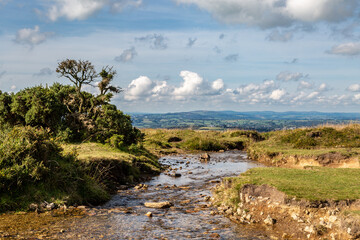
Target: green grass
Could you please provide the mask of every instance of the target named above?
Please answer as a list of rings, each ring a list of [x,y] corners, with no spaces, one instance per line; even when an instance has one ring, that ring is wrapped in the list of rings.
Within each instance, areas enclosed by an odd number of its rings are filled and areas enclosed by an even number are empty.
[[[276,168],[253,168],[237,177],[231,179],[234,183],[234,188],[238,190],[245,184],[261,185],[266,184],[274,187],[280,191],[284,192],[288,197],[295,197],[299,199],[314,200],[351,200],[360,199],[360,169],[324,168],[298,169]]]
[[[260,135],[254,131],[243,131],[239,130],[223,131],[203,130],[175,129],[171,130],[163,129],[143,129],[142,132],[145,133],[145,139],[144,146],[152,152],[158,154],[163,154],[180,153],[186,151],[215,151],[233,149],[243,149],[253,141],[257,140]],[[177,137],[179,141],[171,141],[171,138]]]
[[[252,144],[248,149],[248,153],[255,161],[258,157],[263,156],[273,158],[278,155],[285,156],[306,156],[310,157],[323,155],[327,153],[339,153],[345,157],[350,157],[360,155],[360,124],[350,124],[348,125],[344,125],[322,126],[314,128],[306,128],[291,130],[286,130],[264,133],[263,135],[266,140]]]

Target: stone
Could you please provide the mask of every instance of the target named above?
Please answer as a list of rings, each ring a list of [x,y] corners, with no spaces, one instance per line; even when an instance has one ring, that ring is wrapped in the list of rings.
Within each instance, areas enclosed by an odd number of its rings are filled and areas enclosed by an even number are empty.
[[[306,226],[304,230],[306,232],[311,233],[309,234],[314,233],[314,226],[312,225],[308,226]]]
[[[276,221],[275,219],[271,218],[271,217],[269,214],[265,220],[264,218],[264,223],[267,225],[274,225]]]
[[[168,201],[163,201],[165,202],[145,202],[144,205],[145,207],[152,208],[169,208],[174,205],[172,203]]]
[[[296,213],[292,212],[294,213],[291,213],[291,218],[296,221],[299,219],[299,218]]]
[[[51,210],[55,209],[56,207],[55,203],[49,203],[51,204],[47,204],[46,209],[50,211]]]
[[[337,219],[337,217],[333,215],[329,217],[329,222],[334,223]]]
[[[38,204],[32,203],[29,205],[29,210],[32,211],[34,211],[39,208]]]
[[[153,216],[152,212],[148,212],[147,211],[146,216],[151,217]]]
[[[204,161],[205,162],[210,161],[210,155],[207,153],[205,153],[200,156],[200,161]]]
[[[168,175],[175,178],[180,177],[181,177],[181,174],[176,172],[172,173]]]

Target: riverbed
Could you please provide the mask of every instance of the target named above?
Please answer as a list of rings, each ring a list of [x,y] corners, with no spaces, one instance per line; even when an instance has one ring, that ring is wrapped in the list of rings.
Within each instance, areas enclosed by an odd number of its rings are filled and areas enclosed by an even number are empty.
[[[247,159],[246,153],[239,151],[228,151],[221,153],[210,153],[211,157],[210,161],[204,163],[199,160],[199,155],[190,155],[168,156],[160,159],[161,164],[168,166],[167,171],[136,187],[120,190],[109,202],[102,206],[91,208],[81,208],[78,213],[68,216],[50,213],[0,216],[0,237],[17,238],[56,239],[268,239],[266,233],[251,226],[235,224],[225,217],[216,213],[216,208],[211,206],[209,199],[211,195],[211,189],[224,177],[237,175],[251,168],[261,165]],[[169,201],[174,206],[164,209],[146,208],[144,202],[162,202]],[[150,211],[153,217],[145,216]],[[37,220],[38,224],[31,224]]]

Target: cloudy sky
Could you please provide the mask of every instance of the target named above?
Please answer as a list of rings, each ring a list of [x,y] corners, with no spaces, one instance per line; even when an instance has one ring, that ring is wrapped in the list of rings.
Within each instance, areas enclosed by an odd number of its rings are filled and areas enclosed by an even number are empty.
[[[66,79],[59,78],[55,71],[58,62],[67,58],[90,60],[99,71],[104,66],[113,66],[117,73],[114,84],[123,88],[124,92],[116,96],[112,101],[124,112],[172,112],[198,110],[218,110],[257,111],[261,110],[284,111],[292,110],[301,111],[357,112],[360,108],[360,1],[356,0],[31,0],[0,0],[0,91],[15,92],[25,87],[50,84],[55,82],[68,83]],[[89,87],[87,91],[96,91]]]

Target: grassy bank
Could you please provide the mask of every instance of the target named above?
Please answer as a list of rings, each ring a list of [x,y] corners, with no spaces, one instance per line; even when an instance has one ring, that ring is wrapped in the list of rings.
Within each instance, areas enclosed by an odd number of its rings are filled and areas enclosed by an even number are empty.
[[[346,125],[322,126],[314,128],[306,128],[291,130],[285,130],[266,133],[263,134],[265,140],[260,142],[255,143],[248,147],[248,152],[250,157],[255,160],[266,159],[275,162],[284,157],[294,156],[311,157],[315,158],[327,154],[336,154],[337,158],[342,158],[344,159],[360,155],[360,124],[350,124]]]
[[[316,167],[317,168],[305,169],[271,168],[254,168],[249,170],[237,177],[227,178],[224,182],[230,182],[230,187],[218,188],[216,194],[222,196],[218,198],[228,204],[235,205],[240,202],[239,193],[242,187],[247,184],[258,185],[269,185],[284,193],[290,198],[302,199],[312,201],[321,201],[330,200],[334,201],[345,200],[353,200],[360,199],[360,184],[359,179],[360,173],[360,169],[336,169],[332,168]]]
[[[231,130],[227,131],[211,131],[189,130],[178,130],[174,129],[170,130],[162,129],[143,129],[142,132],[145,133],[144,147],[152,152],[160,155],[186,152],[205,151],[214,151],[234,149],[243,150],[253,142],[261,140],[262,138],[260,134],[254,131]]]
[[[52,202],[58,204],[88,204],[97,205],[109,199],[111,193],[121,184],[133,183],[140,180],[143,176],[160,172],[160,166],[155,155],[150,153],[139,145],[132,145],[119,149],[98,143],[65,144],[61,146],[54,139],[48,131],[42,128],[25,127],[3,128],[0,134],[0,212],[16,210],[26,210],[30,203]]]

